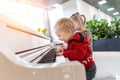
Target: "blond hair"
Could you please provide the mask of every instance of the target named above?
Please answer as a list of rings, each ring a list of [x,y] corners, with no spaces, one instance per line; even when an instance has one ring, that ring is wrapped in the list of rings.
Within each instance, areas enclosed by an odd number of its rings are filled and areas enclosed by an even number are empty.
[[[92,34],[89,29],[86,29],[86,17],[84,15],[80,15],[77,11],[76,13],[72,14],[71,19],[75,22],[79,21],[80,22],[80,26],[82,30],[79,30],[83,32],[84,36],[87,36],[91,41],[92,44]]]
[[[68,18],[63,18],[59,20],[55,25],[55,29],[60,29],[58,30],[65,31],[70,30],[74,32],[75,30],[75,26],[72,20]]]
[[[77,11],[76,13],[74,13],[71,17],[72,20],[76,22],[77,21],[81,22],[80,23],[80,25],[83,31],[84,30],[86,29],[86,17],[84,15],[80,15]]]

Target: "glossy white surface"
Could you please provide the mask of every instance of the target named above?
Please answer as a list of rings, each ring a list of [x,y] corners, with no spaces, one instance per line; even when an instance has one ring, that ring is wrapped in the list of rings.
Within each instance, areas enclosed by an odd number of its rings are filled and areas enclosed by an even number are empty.
[[[43,64],[34,65],[26,63],[25,63],[19,58],[16,57],[18,56],[7,56],[7,57],[5,56],[10,54],[8,53],[11,53],[9,49],[9,51],[7,50],[2,50],[2,52],[0,47],[0,64],[1,62],[0,67],[0,80],[85,80],[85,75],[84,66],[82,65],[78,62],[58,62],[50,64],[45,64],[47,65]],[[5,55],[4,53],[5,51]],[[10,58],[11,57],[13,58]]]

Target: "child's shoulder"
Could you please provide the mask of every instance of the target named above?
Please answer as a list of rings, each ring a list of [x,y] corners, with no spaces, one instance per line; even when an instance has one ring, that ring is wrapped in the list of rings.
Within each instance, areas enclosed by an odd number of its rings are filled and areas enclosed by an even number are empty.
[[[83,42],[84,40],[84,35],[80,32],[76,32],[71,40],[72,41],[79,42]]]

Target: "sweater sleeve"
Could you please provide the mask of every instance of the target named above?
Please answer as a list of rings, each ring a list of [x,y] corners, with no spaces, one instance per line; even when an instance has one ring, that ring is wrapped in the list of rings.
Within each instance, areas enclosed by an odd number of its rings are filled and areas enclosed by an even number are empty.
[[[87,52],[87,44],[78,42],[73,42],[70,44],[70,48],[65,50],[63,54],[63,55],[69,59],[70,60],[77,60],[82,61],[84,58]]]

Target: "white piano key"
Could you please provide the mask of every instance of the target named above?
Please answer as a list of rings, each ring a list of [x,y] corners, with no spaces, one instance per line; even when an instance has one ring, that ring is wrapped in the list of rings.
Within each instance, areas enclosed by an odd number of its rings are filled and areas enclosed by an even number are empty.
[[[22,58],[23,58],[30,55],[35,53],[46,48],[47,47],[49,46],[47,46],[33,50],[25,52],[18,54],[17,55]]]
[[[33,55],[30,55],[23,58],[25,60],[28,62],[29,62],[35,58],[36,57],[40,55],[44,52],[50,48],[49,46],[45,48],[44,49],[34,53]]]

